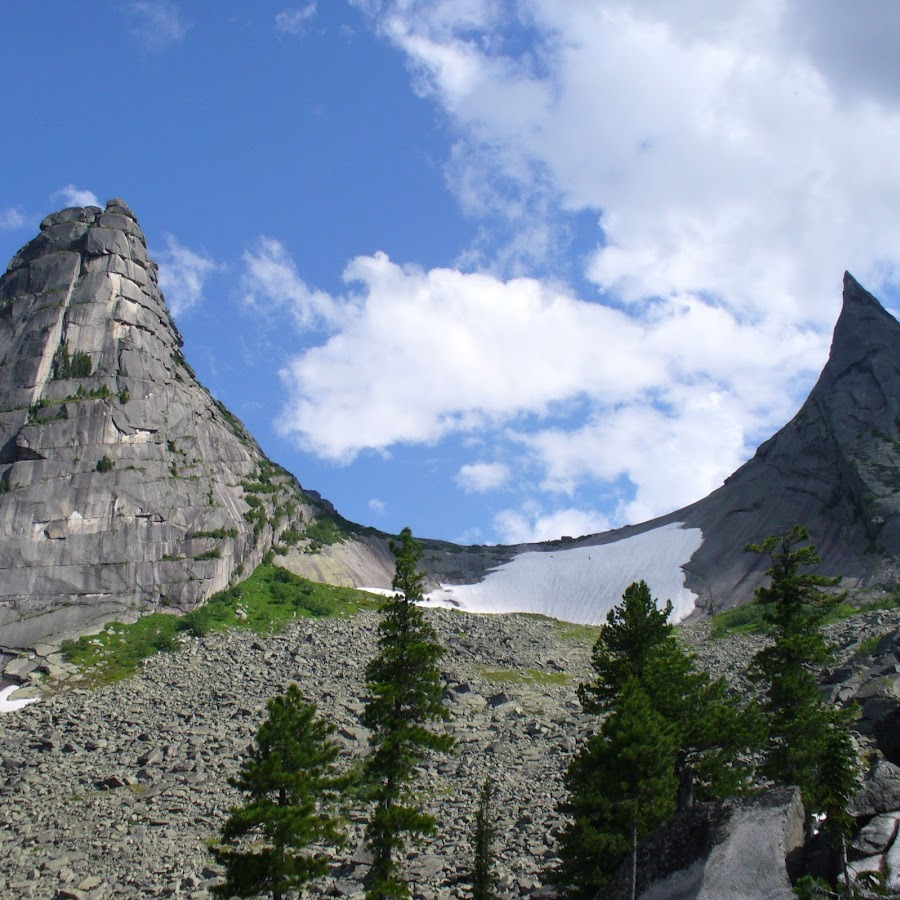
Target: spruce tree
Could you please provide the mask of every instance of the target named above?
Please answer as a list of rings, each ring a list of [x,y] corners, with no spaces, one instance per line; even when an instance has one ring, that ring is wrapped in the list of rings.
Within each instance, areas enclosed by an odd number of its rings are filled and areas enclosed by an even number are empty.
[[[755,601],[763,607],[763,619],[772,627],[772,643],[756,654],[751,665],[750,676],[763,685],[765,692],[763,707],[768,736],[764,771],[773,779],[800,786],[809,811],[819,811],[819,772],[827,733],[833,724],[818,684],[817,672],[834,657],[822,631],[826,615],[847,595],[822,589],[837,586],[840,577],[827,577],[802,570],[820,562],[807,530],[797,524],[790,533],[770,536],[761,543],[748,545],[747,551],[768,555],[772,563],[767,573],[771,584],[757,588]]]
[[[633,583],[626,588],[621,603],[608,612],[606,621],[593,648],[591,664],[596,676],[591,682],[578,687],[578,696],[586,712],[601,713],[607,711],[619,697],[628,678],[635,676],[641,678],[648,660],[661,643],[671,636],[673,627],[668,621],[672,608],[670,600],[661,611],[657,606],[646,583],[642,581]]]
[[[565,896],[594,898],[628,855],[632,854],[632,889],[636,880],[636,844],[674,813],[677,782],[675,776],[676,745],[671,725],[656,709],[637,679],[631,677],[623,687],[614,711],[605,720],[599,732],[591,738],[573,760],[564,778],[569,798],[559,810],[571,819],[559,838],[559,864],[552,877]]]
[[[382,619],[379,625],[378,652],[365,668],[368,697],[362,721],[372,732],[370,739],[371,752],[366,762],[365,777],[373,807],[365,837],[373,858],[365,895],[373,900],[408,897],[411,893],[400,869],[398,857],[405,849],[407,836],[424,836],[435,832],[434,818],[420,810],[411,792],[415,769],[429,752],[449,752],[455,744],[451,736],[431,730],[428,723],[444,721],[450,717],[442,698],[443,684],[438,663],[444,652],[418,604],[423,598],[424,576],[416,570],[423,551],[408,527],[402,530],[399,541],[390,543],[397,562],[392,586],[396,594],[382,606]]]
[[[495,883],[493,842],[495,837],[496,829],[494,822],[493,801],[494,787],[493,780],[489,777],[484,781],[479,797],[479,803],[477,808],[473,838],[474,850],[471,878],[472,892],[472,900],[495,900]]]
[[[740,754],[757,746],[761,739],[761,721],[752,703],[744,706],[730,693],[724,680],[712,681],[707,673],[695,671],[693,657],[680,648],[669,622],[671,603],[659,610],[645,582],[637,582],[625,591],[622,604],[611,610],[595,644],[592,656],[595,679],[579,688],[579,696],[586,712],[610,713],[601,730],[574,759],[564,779],[570,793],[560,811],[573,817],[559,846],[561,884],[589,897],[617,867],[636,836],[643,836],[651,825],[658,825],[676,809],[690,806],[696,792],[700,799],[720,798],[745,790],[752,770],[746,765],[736,765]],[[613,815],[608,794],[615,784],[629,784],[634,763],[627,752],[611,752],[610,746],[618,747],[627,728],[639,729],[640,716],[646,716],[648,746],[667,749],[657,762],[667,767],[665,778],[653,767],[646,769],[647,791],[658,791],[651,803],[648,795],[640,796],[647,808],[637,820],[624,819],[618,804]]]
[[[324,843],[339,844],[344,841],[337,819],[327,811],[348,781],[336,771],[337,745],[329,738],[335,727],[316,716],[316,705],[305,701],[296,685],[291,685],[286,693],[268,701],[268,717],[259,730],[237,775],[228,782],[247,796],[245,805],[232,808],[221,832],[221,842],[211,850],[215,859],[225,867],[225,882],[212,890],[221,897],[254,897],[268,891],[277,900],[327,873],[330,864],[323,852],[309,849],[311,845]]]

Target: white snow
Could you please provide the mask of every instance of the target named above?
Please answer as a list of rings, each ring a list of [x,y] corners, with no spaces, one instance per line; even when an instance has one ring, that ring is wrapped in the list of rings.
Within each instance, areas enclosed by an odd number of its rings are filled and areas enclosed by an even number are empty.
[[[426,596],[427,605],[456,607],[469,612],[488,613],[531,612],[575,623],[602,624],[609,609],[620,603],[625,590],[632,582],[644,580],[659,603],[671,600],[673,605],[672,621],[679,621],[693,610],[697,596],[685,587],[683,568],[703,542],[699,528],[685,528],[682,523],[674,523],[608,544],[543,552],[530,551],[523,553],[489,573],[481,583],[466,585],[443,585]]]
[[[9,699],[11,694],[19,689],[20,685],[10,685],[0,691],[0,713],[5,713],[17,710],[31,703],[36,702],[37,698],[23,699],[15,700]]]

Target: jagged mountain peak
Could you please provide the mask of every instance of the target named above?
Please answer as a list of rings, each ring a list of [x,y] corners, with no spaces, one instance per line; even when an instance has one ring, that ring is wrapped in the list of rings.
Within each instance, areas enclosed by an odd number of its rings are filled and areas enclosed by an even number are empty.
[[[104,207],[66,208],[43,219],[40,233],[15,255],[0,284],[0,653],[151,609],[188,610],[257,564],[285,528],[299,528],[316,516],[318,503],[303,493],[295,479],[269,461],[244,426],[198,382],[181,351],[183,342],[159,289],[156,264],[148,257],[146,237],[126,202],[113,198]]]
[[[834,332],[830,356],[815,387],[795,417],[759,447],[755,455],[706,498],[653,521],[583,538],[530,546],[459,549],[429,543],[426,561],[433,598],[478,611],[528,611],[580,621],[601,622],[630,580],[645,579],[660,599],[672,599],[680,617],[696,607],[709,612],[747,602],[763,579],[769,560],[744,552],[744,546],[799,523],[808,527],[823,559],[823,572],[846,575],[846,585],[870,590],[891,589],[897,581],[900,536],[900,324],[848,273],[844,280],[844,306]]]

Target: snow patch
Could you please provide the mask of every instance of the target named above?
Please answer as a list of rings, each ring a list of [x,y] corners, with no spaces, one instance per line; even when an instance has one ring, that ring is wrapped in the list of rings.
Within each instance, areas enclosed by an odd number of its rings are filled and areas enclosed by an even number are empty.
[[[37,698],[22,699],[14,700],[10,699],[10,695],[21,687],[20,685],[11,685],[0,690],[0,713],[8,713],[19,709],[31,703],[36,702]]]
[[[671,524],[608,544],[546,552],[528,551],[492,570],[480,584],[443,585],[426,595],[426,605],[452,607],[475,613],[536,613],[575,623],[602,624],[609,610],[620,603],[625,589],[635,581],[644,580],[659,603],[671,600],[673,605],[672,621],[680,621],[693,610],[698,596],[685,587],[683,567],[702,545],[702,531],[698,528],[685,528],[681,522]]]

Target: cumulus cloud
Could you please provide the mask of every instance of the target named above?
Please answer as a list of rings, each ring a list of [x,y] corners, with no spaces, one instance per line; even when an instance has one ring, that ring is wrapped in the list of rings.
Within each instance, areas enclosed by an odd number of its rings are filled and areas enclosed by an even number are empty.
[[[346,268],[347,294],[334,297],[309,288],[281,244],[273,242],[246,256],[255,302],[289,306],[299,327],[324,333],[288,362],[281,373],[289,398],[280,420],[280,430],[320,456],[343,461],[399,443],[433,443],[454,432],[478,433],[482,459],[504,458],[509,481],[527,470],[544,493],[569,495],[569,507],[507,509],[494,524],[505,540],[566,533],[595,530],[603,524],[576,496],[585,483],[599,484],[615,505],[615,524],[651,517],[704,496],[795,411],[823,362],[839,307],[841,272],[847,267],[877,294],[900,286],[900,157],[900,80],[890,42],[892,5],[875,2],[873,16],[853,18],[838,1],[752,0],[738,6],[620,0],[591,5],[524,0],[514,8],[488,0],[356,0],[408,61],[413,89],[439,106],[456,135],[446,160],[447,182],[478,227],[478,238],[459,261],[479,271],[400,265],[381,253],[357,258]],[[557,256],[576,217],[597,222],[577,291],[557,281],[525,275]],[[470,491],[501,473],[480,461],[458,471],[459,486]]]
[[[347,463],[364,450],[384,451],[399,443],[432,443],[451,433],[477,433],[490,446],[519,445],[527,465],[538,465],[542,490],[572,494],[584,480],[615,482],[625,476],[635,487],[635,496],[619,510],[630,521],[687,504],[720,484],[759,439],[791,415],[802,397],[783,380],[785,370],[813,375],[825,359],[828,335],[778,319],[761,323],[743,323],[727,310],[688,296],[644,318],[585,300],[531,278],[503,280],[489,274],[399,266],[383,254],[355,259],[344,276],[362,289],[341,298],[312,291],[299,277],[281,245],[252,280],[265,285],[269,303],[287,303],[299,325],[316,326],[321,308],[334,326],[325,339],[293,357],[280,373],[289,397],[278,423],[280,430],[320,456]],[[463,466],[456,479],[464,491],[492,490],[506,483],[512,471],[508,463],[481,461]],[[257,267],[260,257],[249,255],[247,264]]]
[[[451,165],[463,203],[502,204],[514,183],[521,198],[552,190],[564,210],[596,210],[600,228],[588,272],[600,287],[632,302],[692,292],[712,296],[744,315],[760,315],[778,307],[793,320],[805,317],[825,328],[837,311],[832,284],[847,267],[878,291],[884,284],[883,260],[896,260],[900,243],[900,165],[893,151],[900,139],[895,53],[874,53],[859,90],[881,102],[845,101],[841,94],[842,73],[852,62],[834,62],[850,33],[856,60],[868,45],[887,48],[886,21],[897,15],[891,4],[874,4],[880,14],[845,22],[851,14],[834,1],[814,9],[798,0],[777,4],[762,0],[710,11],[707,5],[617,1],[600,4],[561,4],[551,0],[525,0],[516,11],[520,21],[530,23],[528,53],[512,52],[524,42],[502,39],[514,29],[501,4],[469,4],[462,13],[448,0],[426,4],[399,0],[377,6],[378,27],[408,56],[418,90],[438,102],[457,127],[458,141]]]
[[[510,509],[502,511],[495,516],[493,525],[501,543],[508,544],[531,543],[557,539],[564,535],[574,537],[605,531],[611,526],[608,518],[595,512],[573,508],[567,508],[546,512],[537,504],[524,504],[521,509]]]
[[[156,51],[165,49],[184,40],[191,26],[183,20],[178,4],[169,0],[133,0],[129,7],[133,17],[132,33],[148,50]]]
[[[298,35],[303,33],[311,19],[316,15],[316,2],[310,2],[301,7],[284,9],[275,14],[275,25],[278,32],[291,35]]]
[[[210,274],[220,267],[214,260],[192,250],[182,244],[171,234],[165,234],[166,250],[154,254],[159,264],[159,284],[165,294],[168,307],[176,317],[183,314],[202,301],[204,284]]]
[[[57,191],[51,196],[51,201],[55,203],[62,202],[65,206],[71,207],[102,206],[95,193],[86,189],[79,188],[75,185],[70,183]]]
[[[510,477],[510,469],[506,464],[498,462],[480,462],[471,464],[466,464],[461,467],[457,475],[456,480],[460,487],[467,492],[485,492],[495,490],[504,486]]]
[[[0,230],[5,231],[19,230],[29,224],[29,218],[19,206],[0,209]]]
[[[368,501],[368,508],[375,513],[379,515],[383,514],[386,508],[385,504],[381,499],[373,498]]]

